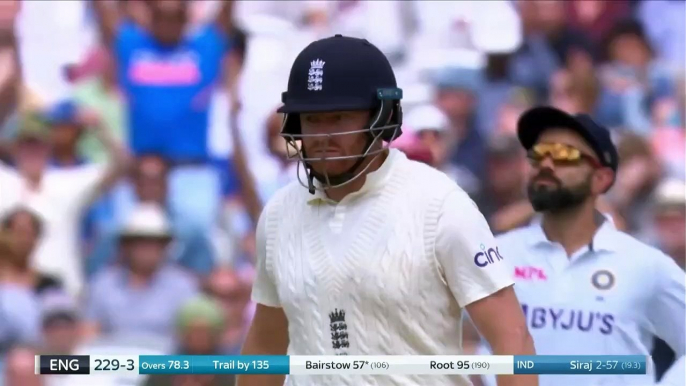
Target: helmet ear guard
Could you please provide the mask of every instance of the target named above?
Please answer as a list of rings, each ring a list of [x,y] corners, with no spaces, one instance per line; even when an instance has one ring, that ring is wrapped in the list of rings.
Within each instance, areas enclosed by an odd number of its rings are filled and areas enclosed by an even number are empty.
[[[370,126],[369,128],[372,136],[376,136],[380,131],[380,138],[384,141],[391,142],[402,135],[402,109],[399,100],[382,100],[381,105],[377,111],[373,116],[374,120],[370,122]]]

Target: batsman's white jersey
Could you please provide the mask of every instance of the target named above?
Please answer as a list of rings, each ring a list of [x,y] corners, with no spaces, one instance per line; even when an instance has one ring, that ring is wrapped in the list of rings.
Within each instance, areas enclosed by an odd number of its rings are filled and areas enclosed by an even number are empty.
[[[684,355],[686,340],[685,274],[672,259],[655,249],[616,229],[609,219],[604,221],[589,245],[579,250],[569,258],[561,245],[548,241],[539,223],[504,234],[496,239],[514,275],[516,292],[525,312],[529,329],[534,339],[537,355],[650,355],[655,335],[663,339],[675,350],[677,357]],[[647,375],[584,375],[549,375],[540,377],[540,386],[608,386],[655,385],[653,371]],[[682,371],[681,384],[686,384]],[[494,379],[490,379],[489,384],[495,385]]]
[[[380,169],[368,175],[362,189],[335,204],[321,194],[312,195],[296,182],[280,190],[267,205],[258,224],[258,271],[252,297],[255,302],[284,309],[289,322],[289,355],[459,355],[462,351],[461,324],[463,307],[513,284],[510,272],[502,262],[492,234],[484,218],[470,198],[444,174],[426,165],[409,160],[400,151],[392,150]],[[300,376],[290,375],[288,385],[404,385],[470,385],[468,378],[461,376]]]

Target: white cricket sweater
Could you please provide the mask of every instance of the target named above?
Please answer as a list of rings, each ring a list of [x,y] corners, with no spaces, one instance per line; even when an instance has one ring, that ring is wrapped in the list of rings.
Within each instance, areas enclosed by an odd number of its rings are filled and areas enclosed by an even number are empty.
[[[252,295],[254,301],[269,306],[283,308],[289,323],[289,355],[458,355],[462,353],[462,308],[514,283],[497,250],[494,238],[484,218],[469,197],[444,174],[426,165],[409,160],[400,151],[392,150],[381,168],[367,176],[363,189],[335,204],[319,193],[312,195],[296,182],[280,190],[267,205],[257,226],[258,272]],[[468,378],[460,376],[337,376],[289,376],[287,385],[470,385]]]

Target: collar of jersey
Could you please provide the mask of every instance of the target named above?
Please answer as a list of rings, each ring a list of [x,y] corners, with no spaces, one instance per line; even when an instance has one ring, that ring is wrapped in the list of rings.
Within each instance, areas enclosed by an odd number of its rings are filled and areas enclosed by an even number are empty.
[[[396,149],[390,149],[386,159],[380,167],[376,170],[367,174],[365,181],[361,189],[346,196],[346,199],[354,198],[361,195],[379,190],[383,186],[383,182],[391,175],[394,165],[404,158],[406,158],[404,153]],[[336,202],[327,197],[324,191],[320,190],[316,190],[314,195],[307,201],[310,204],[327,203],[336,204]],[[321,186],[319,182],[315,181],[315,185]]]
[[[616,234],[618,231],[611,216],[603,213],[604,220],[594,236],[593,239],[589,245],[589,249],[595,251],[608,251],[613,252],[617,250],[617,244],[614,239]],[[533,247],[537,246],[550,245],[551,243],[548,239],[543,230],[541,224],[542,217],[539,215],[534,218],[530,226],[530,231],[528,237],[529,245]]]

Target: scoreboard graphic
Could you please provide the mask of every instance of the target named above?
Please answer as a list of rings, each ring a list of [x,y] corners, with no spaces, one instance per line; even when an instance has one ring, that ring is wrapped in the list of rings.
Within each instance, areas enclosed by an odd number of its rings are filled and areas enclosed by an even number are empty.
[[[531,374],[565,374],[646,375],[652,362],[649,356],[634,355],[628,356],[417,356],[200,356],[156,355],[41,355],[35,357],[35,374],[83,375],[164,374],[306,374],[311,375],[340,374],[379,375],[388,374],[425,375],[448,374],[484,375]]]

